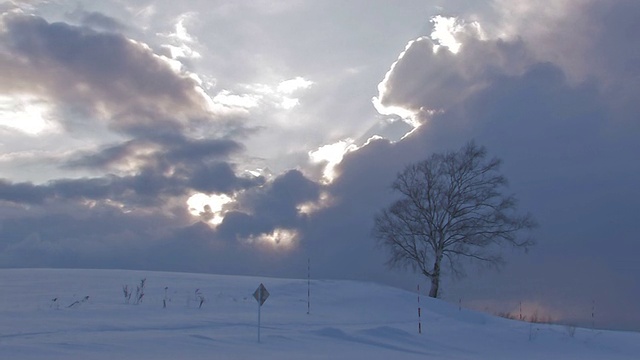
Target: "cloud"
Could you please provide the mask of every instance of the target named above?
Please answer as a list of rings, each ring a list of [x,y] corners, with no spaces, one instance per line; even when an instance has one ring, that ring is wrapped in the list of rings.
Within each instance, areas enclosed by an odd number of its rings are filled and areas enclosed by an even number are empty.
[[[402,117],[414,116],[423,121],[434,113],[457,104],[471,94],[483,88],[497,74],[520,74],[532,61],[527,55],[527,48],[520,42],[507,42],[500,39],[494,40],[483,40],[475,36],[468,36],[462,40],[458,54],[453,53],[444,47],[434,49],[436,43],[425,36],[410,42],[379,85],[379,95],[375,100],[381,110],[390,109]]]
[[[66,15],[71,20],[77,21],[84,27],[118,33],[122,32],[128,28],[127,26],[117,19],[100,12],[94,11],[86,11],[82,8],[78,8]]]
[[[2,246],[3,266],[62,266],[66,263],[70,266],[87,266],[94,260],[104,265],[114,254],[126,251],[129,242],[138,238],[142,240],[149,238],[153,218],[145,219],[135,213],[123,214],[117,207],[99,205],[88,211],[79,207],[59,204],[42,212],[16,209],[12,215],[4,217],[2,224],[3,239]]]
[[[191,164],[211,159],[224,159],[242,149],[242,145],[230,139],[198,139],[188,138],[180,134],[164,134],[159,136],[141,137],[118,144],[106,147],[94,153],[86,153],[82,152],[76,155],[76,159],[70,160],[66,166],[71,167],[80,167],[114,169],[131,167],[136,168],[147,166],[164,167],[171,166],[175,163],[184,164]]]
[[[2,19],[5,30],[0,40],[3,47],[13,54],[4,53],[0,59],[0,66],[13,69],[0,90],[5,93],[30,92],[56,105],[59,120],[68,128],[74,128],[82,115],[105,121],[112,129],[127,133],[141,133],[156,127],[179,130],[191,119],[207,117],[206,101],[196,89],[198,84],[185,74],[178,73],[161,57],[156,55],[144,44],[130,40],[116,33],[101,33],[86,27],[79,27],[61,23],[50,23],[40,17],[5,14]],[[74,121],[67,118],[75,113]]]
[[[353,144],[353,139],[345,139],[335,143],[322,146],[316,150],[309,152],[309,158],[314,163],[320,163],[324,165],[323,176],[323,180],[326,182],[331,182],[336,176],[334,169],[342,160],[345,154],[349,152],[357,149],[357,146]]]
[[[552,4],[543,4],[532,1],[516,2],[496,0],[494,6],[499,15],[494,28],[489,31],[494,36],[501,36],[511,40],[517,38],[528,44],[528,48],[538,61],[550,61],[562,69],[572,83],[593,80],[600,82],[613,97],[628,97],[636,91],[637,78],[628,75],[638,72],[638,60],[640,56],[637,45],[640,40],[633,35],[638,29],[638,23],[633,19],[640,9],[638,2],[626,0],[613,3],[609,2],[570,0],[557,1]]]
[[[3,180],[0,184],[0,200],[21,204],[38,204],[48,201],[78,201],[85,202],[89,201],[110,202],[118,203],[122,208],[159,206],[165,204],[175,197],[184,197],[195,192],[216,193],[232,193],[238,190],[254,187],[262,183],[264,179],[258,178],[244,178],[236,176],[233,168],[226,162],[215,162],[208,164],[203,164],[197,167],[184,169],[176,174],[165,175],[151,168],[143,168],[133,175],[118,176],[112,175],[93,178],[69,179],[63,179],[52,181],[45,185],[34,185],[30,183],[13,183]]]
[[[306,220],[306,215],[299,210],[300,205],[309,202],[315,202],[320,198],[321,186],[305,177],[300,171],[290,170],[274,179],[262,187],[253,188],[237,195],[237,208],[228,212],[217,230],[218,236],[230,240],[240,240],[272,234],[277,230],[282,231],[289,229],[296,229],[302,226]]]
[[[5,179],[0,179],[0,199],[11,202],[29,204],[39,204],[43,202],[48,195],[47,189],[42,187],[37,186],[30,183],[23,183],[13,184]]]
[[[137,139],[109,147],[92,154],[81,153],[74,159],[67,162],[66,167],[106,170],[113,173],[98,177],[74,179],[56,179],[42,185],[34,185],[30,183],[12,183],[4,179],[0,199],[17,203],[41,203],[45,201],[86,200],[99,201],[115,201],[126,207],[161,205],[173,197],[183,197],[195,192],[206,192],[229,193],[258,186],[264,182],[264,178],[253,176],[237,176],[235,166],[228,162],[229,156],[243,148],[235,141],[220,139],[192,139],[179,135],[168,135],[149,139]]]

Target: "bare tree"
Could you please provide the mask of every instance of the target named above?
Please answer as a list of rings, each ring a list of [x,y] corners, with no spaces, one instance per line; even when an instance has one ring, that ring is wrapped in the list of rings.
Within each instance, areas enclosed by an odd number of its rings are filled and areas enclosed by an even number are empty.
[[[438,153],[423,161],[407,166],[397,177],[391,188],[403,196],[376,216],[373,235],[381,245],[389,250],[390,256],[387,265],[391,267],[411,267],[431,280],[430,297],[438,297],[443,263],[445,258],[455,276],[463,276],[460,259],[465,258],[477,260],[486,264],[499,266],[503,261],[498,247],[505,244],[526,248],[535,242],[529,238],[520,241],[517,236],[520,230],[536,227],[531,215],[516,215],[516,198],[512,195],[503,195],[502,191],[507,185],[507,179],[499,173],[501,161],[495,158],[488,160],[485,148],[470,142],[456,152]]]

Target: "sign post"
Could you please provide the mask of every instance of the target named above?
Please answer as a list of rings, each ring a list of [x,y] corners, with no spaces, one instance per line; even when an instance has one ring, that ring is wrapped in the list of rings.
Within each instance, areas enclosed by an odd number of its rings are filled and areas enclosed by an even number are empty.
[[[261,311],[261,307],[269,296],[269,293],[263,284],[261,283],[254,293],[253,292],[253,297],[255,298],[258,303],[258,342],[260,343]]]

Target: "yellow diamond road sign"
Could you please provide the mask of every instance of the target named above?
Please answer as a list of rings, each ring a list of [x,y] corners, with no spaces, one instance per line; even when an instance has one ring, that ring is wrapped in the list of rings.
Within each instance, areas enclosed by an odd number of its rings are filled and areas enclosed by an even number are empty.
[[[256,299],[261,307],[269,296],[269,293],[263,284],[261,283],[254,293],[253,294],[254,298]]]

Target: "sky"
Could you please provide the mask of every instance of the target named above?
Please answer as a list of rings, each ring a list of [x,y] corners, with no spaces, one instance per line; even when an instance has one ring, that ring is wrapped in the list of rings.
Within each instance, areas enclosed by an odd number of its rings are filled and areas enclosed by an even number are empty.
[[[538,244],[527,252],[503,248],[507,264],[499,271],[467,263],[465,279],[445,278],[442,299],[491,312],[513,311],[521,306],[556,319],[624,329],[640,329],[640,263],[635,259],[640,250],[640,140],[640,39],[640,3],[633,1],[560,0],[546,5],[534,0],[448,1],[292,0],[214,1],[0,1],[0,267],[116,268],[295,277],[306,277],[309,262],[313,277],[367,280],[411,289],[425,280],[409,272],[386,269],[386,253],[371,237],[374,215],[397,198],[390,188],[397,173],[410,163],[426,159],[431,153],[455,150],[472,140],[503,161],[502,170],[522,212],[530,212],[540,225],[532,233]]]

